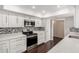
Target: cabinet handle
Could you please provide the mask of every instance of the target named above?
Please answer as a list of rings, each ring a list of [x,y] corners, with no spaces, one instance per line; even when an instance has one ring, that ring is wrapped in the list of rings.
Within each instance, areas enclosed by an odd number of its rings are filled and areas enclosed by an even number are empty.
[[[18,16],[16,19],[16,23],[18,24]]]
[[[18,41],[22,41],[22,39],[18,39],[20,40],[15,40]]]
[[[18,44],[15,46],[24,46],[24,44]]]
[[[8,20],[6,15],[6,23],[8,26]]]
[[[3,43],[1,44],[0,45],[5,45],[7,43]]]
[[[6,25],[7,23],[7,15],[6,17]]]
[[[6,50],[7,54],[8,52],[8,47]]]

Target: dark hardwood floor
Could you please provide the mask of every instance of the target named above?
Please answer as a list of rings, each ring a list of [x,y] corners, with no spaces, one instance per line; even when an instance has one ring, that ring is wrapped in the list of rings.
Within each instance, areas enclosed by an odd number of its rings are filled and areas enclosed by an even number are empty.
[[[54,46],[64,38],[54,37]]]
[[[41,44],[34,48],[30,50],[25,52],[26,53],[46,53],[47,52],[52,48],[60,41],[62,40],[62,38],[54,37],[54,40],[51,40],[46,43]]]

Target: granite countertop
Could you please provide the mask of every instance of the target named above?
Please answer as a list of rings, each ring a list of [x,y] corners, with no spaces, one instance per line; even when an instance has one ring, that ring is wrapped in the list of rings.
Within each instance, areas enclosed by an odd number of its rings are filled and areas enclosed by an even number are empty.
[[[72,32],[69,34],[61,41],[54,47],[49,51],[47,52],[50,53],[79,53],[79,39],[73,38],[69,38],[69,35],[75,35],[79,36],[79,33],[73,32]]]
[[[21,33],[14,33],[12,34],[4,34],[0,35],[0,41],[5,40],[7,40],[19,37],[24,36],[26,36]]]

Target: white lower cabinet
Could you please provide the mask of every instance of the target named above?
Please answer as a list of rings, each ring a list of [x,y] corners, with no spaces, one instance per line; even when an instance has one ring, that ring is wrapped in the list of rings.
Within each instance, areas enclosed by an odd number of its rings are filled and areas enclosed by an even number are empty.
[[[38,34],[38,44],[40,44],[44,43],[45,39],[45,34],[42,30],[42,33],[41,30]]]
[[[10,53],[17,53],[24,52],[26,49],[26,37],[19,37],[21,38],[16,38],[12,40],[10,40]]]
[[[9,51],[9,41],[0,41],[0,53],[8,53]]]
[[[44,43],[45,41],[45,32],[43,31],[34,31],[34,33],[37,33],[38,37],[38,45]]]
[[[26,36],[22,36],[20,37],[19,37],[11,39],[4,41],[0,41],[0,53],[19,53],[23,52],[27,49],[26,46]]]

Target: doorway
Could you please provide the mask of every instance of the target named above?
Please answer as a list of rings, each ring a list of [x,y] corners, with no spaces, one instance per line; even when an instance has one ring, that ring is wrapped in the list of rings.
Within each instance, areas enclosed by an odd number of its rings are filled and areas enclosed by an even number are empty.
[[[64,38],[64,20],[54,20],[53,29],[53,35],[54,45],[55,45]]]
[[[64,20],[55,20],[54,23],[54,37],[63,38],[64,36]]]

